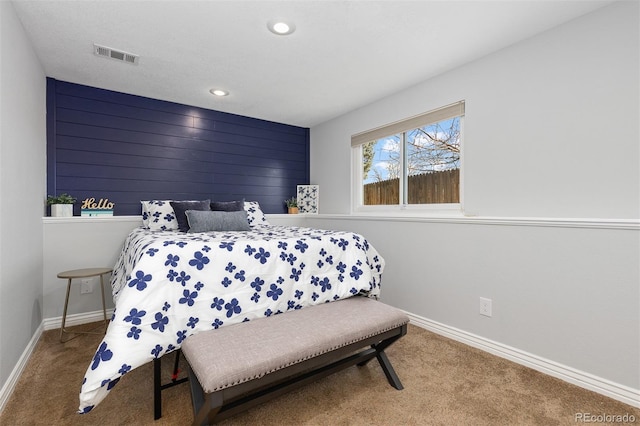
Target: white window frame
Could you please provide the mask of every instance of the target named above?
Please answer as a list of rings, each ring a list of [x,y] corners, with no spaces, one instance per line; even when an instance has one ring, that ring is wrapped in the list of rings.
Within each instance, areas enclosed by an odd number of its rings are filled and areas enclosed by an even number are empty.
[[[403,120],[381,126],[377,128],[356,134],[351,136],[352,166],[352,204],[351,209],[352,213],[363,213],[381,215],[404,215],[409,213],[431,215],[441,214],[446,215],[462,215],[463,207],[464,157],[464,131],[465,101],[461,101]],[[459,203],[431,204],[419,204],[363,205],[363,195],[362,144],[396,134],[403,134],[407,131],[448,119],[454,117],[460,117],[460,162]],[[402,166],[402,178],[400,182],[399,194],[403,194],[406,178],[406,165]],[[400,145],[400,156],[404,159],[404,139]]]

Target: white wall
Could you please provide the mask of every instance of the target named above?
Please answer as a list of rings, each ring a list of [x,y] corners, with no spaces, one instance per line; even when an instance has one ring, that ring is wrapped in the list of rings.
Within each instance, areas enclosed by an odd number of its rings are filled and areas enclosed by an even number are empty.
[[[580,371],[583,377],[593,374],[596,380],[640,398],[640,234],[637,220],[640,216],[639,51],[639,7],[637,2],[616,3],[370,105],[317,126],[311,129],[311,182],[320,185],[321,215],[309,223],[321,227],[348,229],[363,233],[387,260],[383,280],[383,300],[420,317]],[[425,221],[339,217],[350,212],[350,135],[464,99],[466,103],[463,156],[463,199],[465,212],[478,218]],[[479,297],[492,298],[494,314],[490,319],[478,314]],[[593,218],[591,225],[574,227],[576,218]],[[542,218],[534,227],[522,218]],[[487,217],[502,217],[504,221],[487,221]],[[616,219],[630,225],[618,228]]]
[[[15,13],[11,3],[2,1],[0,5],[0,218],[0,388],[4,385],[32,337],[42,322],[42,272],[43,268],[42,237],[42,217],[44,213],[46,163],[45,86],[45,74]]]
[[[97,267],[112,268],[115,264],[126,237],[130,231],[141,224],[141,217],[128,217],[96,218],[55,218],[49,217],[43,218],[43,243],[44,261],[42,282],[43,286],[43,317],[48,320],[55,319],[61,321],[67,285],[67,280],[57,278],[58,273],[66,270]],[[83,314],[102,310],[99,279],[93,279],[94,293],[80,294],[80,285],[75,281],[71,289],[67,315]],[[105,294],[107,310],[114,307],[110,285],[105,282]]]
[[[465,211],[470,214],[488,216],[638,218],[640,214],[640,191],[638,107],[638,3],[634,1],[612,5],[416,86],[408,90],[315,127],[311,129],[311,183],[322,185],[321,213],[349,213],[350,203],[350,139],[351,135],[461,100],[466,100],[463,150]]]
[[[379,251],[386,261],[382,284],[382,301],[402,309],[423,319],[428,328],[434,322],[452,331],[459,330],[528,354],[542,365],[549,361],[562,365],[558,372],[568,368],[579,370],[573,377],[583,380],[590,375],[597,377],[594,390],[610,389],[613,397],[639,397],[640,339],[640,277],[638,229],[633,230],[564,226],[556,222],[534,225],[477,223],[438,223],[321,215],[308,220],[308,225],[319,228],[348,230],[360,233]],[[479,296],[493,299],[493,316],[489,318],[479,315]]]

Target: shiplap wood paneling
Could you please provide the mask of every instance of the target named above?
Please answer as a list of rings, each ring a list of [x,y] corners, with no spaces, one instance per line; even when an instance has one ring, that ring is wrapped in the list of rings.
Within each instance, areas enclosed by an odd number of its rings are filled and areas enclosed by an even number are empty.
[[[259,201],[265,213],[284,213],[285,209],[283,201],[296,194],[296,184],[309,184],[309,129],[90,87],[48,78],[47,83],[47,150],[47,194],[69,193],[81,200],[89,197],[106,198],[115,203],[114,215],[135,215],[141,213],[140,200],[157,199],[209,199],[219,201],[242,199]],[[78,202],[75,214],[80,214]]]

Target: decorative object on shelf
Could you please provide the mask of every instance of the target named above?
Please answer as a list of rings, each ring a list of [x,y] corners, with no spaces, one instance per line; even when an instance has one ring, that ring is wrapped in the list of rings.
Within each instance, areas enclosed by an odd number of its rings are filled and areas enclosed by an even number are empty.
[[[46,202],[51,208],[51,217],[73,217],[73,205],[77,199],[66,193],[64,193],[57,196],[48,196]]]
[[[298,214],[299,212],[298,203],[297,205],[297,200],[294,196],[289,199],[285,200],[285,204],[287,205],[289,215],[290,214]]]
[[[103,199],[102,198],[98,201],[94,198],[87,198],[82,202],[81,209],[81,216],[88,217],[98,217],[113,216],[114,203],[109,201],[107,198]]]
[[[319,185],[297,185],[297,196],[298,206],[301,213],[308,213],[317,214],[319,206]]]

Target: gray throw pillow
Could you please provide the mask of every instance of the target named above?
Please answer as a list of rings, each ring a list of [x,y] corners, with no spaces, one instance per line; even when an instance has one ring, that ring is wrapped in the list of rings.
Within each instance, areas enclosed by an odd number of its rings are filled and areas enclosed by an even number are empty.
[[[216,231],[247,231],[251,229],[249,225],[246,211],[234,211],[230,212],[220,211],[207,211],[187,210],[186,214],[189,225],[189,233]]]

